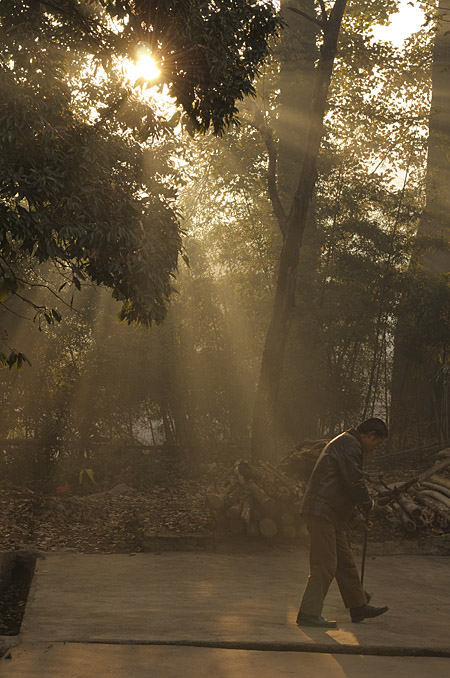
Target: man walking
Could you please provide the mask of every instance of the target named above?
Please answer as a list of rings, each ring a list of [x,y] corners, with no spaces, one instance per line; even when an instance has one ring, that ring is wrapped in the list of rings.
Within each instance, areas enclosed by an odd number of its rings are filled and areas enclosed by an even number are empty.
[[[310,571],[297,619],[298,625],[325,628],[336,628],[336,622],[327,620],[322,617],[323,604],[331,582],[335,577],[339,587],[345,607],[349,609],[352,621],[358,622],[381,615],[388,610],[388,606],[377,608],[368,604],[367,596],[362,587],[355,561],[344,531],[344,527],[355,507],[359,506],[367,517],[374,505],[364,481],[363,470],[363,455],[376,449],[388,436],[387,427],[381,419],[372,418],[363,422],[355,429],[351,429],[341,434],[328,443],[320,455],[312,473],[305,492],[301,513],[305,517],[310,539]]]

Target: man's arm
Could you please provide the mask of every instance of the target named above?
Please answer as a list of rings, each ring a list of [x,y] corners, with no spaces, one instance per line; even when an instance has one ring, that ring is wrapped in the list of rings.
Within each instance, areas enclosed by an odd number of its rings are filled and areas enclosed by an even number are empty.
[[[368,492],[364,479],[362,468],[362,452],[356,440],[349,443],[351,444],[344,444],[339,447],[342,449],[336,449],[336,457],[339,476],[354,503],[358,505],[367,513],[373,508],[374,503]]]

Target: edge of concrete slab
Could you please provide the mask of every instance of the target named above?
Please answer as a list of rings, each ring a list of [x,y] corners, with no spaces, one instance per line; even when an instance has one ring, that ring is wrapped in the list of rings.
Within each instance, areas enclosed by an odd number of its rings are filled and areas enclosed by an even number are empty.
[[[139,550],[122,552],[119,555],[134,555],[138,553],[185,552],[212,552],[225,554],[242,553],[258,553],[296,551],[308,551],[309,543],[306,539],[291,539],[280,536],[274,539],[267,539],[260,537],[249,538],[245,536],[216,533],[212,534],[189,534],[181,535],[165,532],[148,532]],[[368,550],[368,556],[399,555],[425,555],[450,556],[450,534],[437,536],[416,535],[399,540],[371,541],[369,535]],[[103,555],[99,551],[86,552],[70,547],[60,549],[56,551],[45,551],[37,548],[35,544],[22,544],[20,549],[13,551],[0,551],[0,566],[4,557],[14,557],[18,554],[25,554],[36,558],[44,559],[49,555],[71,553],[89,555]],[[358,553],[361,549],[361,543],[354,535],[350,540],[353,552]]]
[[[242,552],[246,553],[253,552],[257,553],[271,551],[302,550],[308,550],[309,544],[306,539],[292,539],[280,537],[272,540],[266,539],[260,537],[250,538],[246,536],[219,534],[195,535],[197,534],[176,535],[171,533],[157,532],[147,533],[143,543],[141,552],[189,551],[227,553]],[[450,555],[450,535],[439,537],[422,536],[418,535],[400,540],[389,540],[381,542],[368,540],[368,556],[395,555]],[[351,539],[353,551],[358,552],[362,546]]]
[[[161,640],[137,641],[130,639],[123,640],[111,639],[85,640],[69,640],[59,639],[53,642],[57,644],[78,645],[106,645],[123,646],[192,647],[212,649],[222,649],[251,651],[310,653],[368,656],[401,657],[427,657],[450,658],[450,649],[423,647],[403,647],[368,645],[364,646],[345,644],[339,644],[280,642],[213,641],[171,640]],[[20,639],[15,645],[25,644]]]
[[[3,672],[10,678],[61,678],[61,674],[80,678],[145,678],[152,675],[168,678],[180,678],[180,674],[202,678],[237,676],[248,678],[291,678],[295,676],[326,676],[330,678],[379,678],[383,676],[394,676],[398,678],[421,678],[432,675],[436,678],[448,678],[450,660],[446,658],[418,657],[412,664],[412,657],[368,657],[310,653],[241,651],[211,648],[112,646],[72,646],[56,644],[42,643],[11,649],[9,660],[3,663]]]

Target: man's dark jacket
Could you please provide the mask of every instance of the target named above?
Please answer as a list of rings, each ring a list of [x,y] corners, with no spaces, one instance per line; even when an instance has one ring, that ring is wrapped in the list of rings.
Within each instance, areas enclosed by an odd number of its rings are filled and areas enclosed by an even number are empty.
[[[305,516],[311,515],[325,518],[339,527],[347,521],[356,505],[368,512],[372,508],[373,504],[365,484],[362,467],[363,463],[363,453],[361,441],[358,433],[354,428],[349,431],[342,433],[327,444],[318,459],[308,483],[301,508],[301,514]]]

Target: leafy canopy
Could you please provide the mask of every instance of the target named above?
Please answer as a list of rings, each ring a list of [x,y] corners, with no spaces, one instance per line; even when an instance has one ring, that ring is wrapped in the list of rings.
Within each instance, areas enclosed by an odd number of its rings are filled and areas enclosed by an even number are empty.
[[[268,41],[279,25],[273,4],[239,0],[144,2],[53,0],[46,2],[6,0],[0,4],[0,224],[0,302],[5,307],[29,282],[29,269],[48,261],[54,263],[64,277],[62,285],[80,287],[83,281],[107,286],[122,304],[121,320],[146,324],[164,319],[181,246],[179,223],[173,201],[175,196],[175,173],[170,158],[170,139],[173,125],[159,117],[149,101],[127,82],[117,66],[143,44],[152,50],[162,69],[162,79],[186,115],[192,130],[221,132],[236,119],[235,101],[253,92],[253,80],[268,49]],[[37,315],[43,312],[48,322],[59,321],[59,313],[36,308]]]
[[[236,101],[255,93],[254,82],[263,61],[269,52],[268,43],[270,38],[277,33],[281,25],[273,2],[256,0],[165,0],[154,1],[149,0],[104,0],[102,3],[111,17],[126,22],[120,37],[121,49],[132,53],[137,44],[143,44],[151,51],[161,68],[163,81],[168,85],[170,94],[184,110],[193,128],[205,132],[212,126],[215,133],[221,133],[227,125],[237,121]]]

